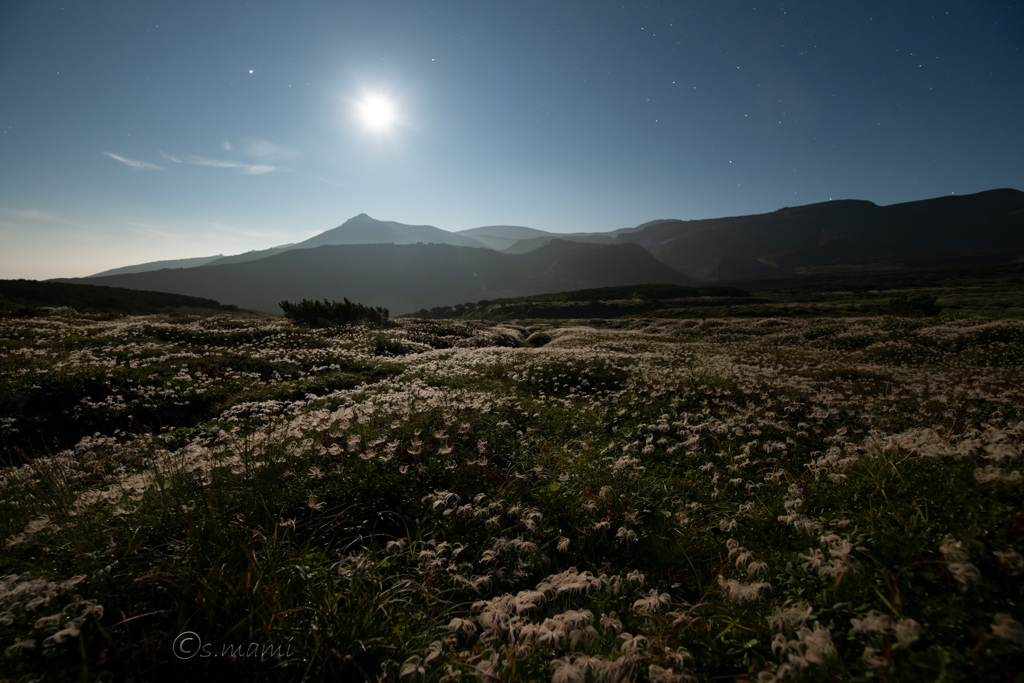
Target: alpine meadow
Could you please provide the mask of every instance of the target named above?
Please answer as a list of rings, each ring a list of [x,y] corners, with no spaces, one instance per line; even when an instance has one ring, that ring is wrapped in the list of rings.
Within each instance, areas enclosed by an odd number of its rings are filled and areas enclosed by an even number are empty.
[[[309,326],[285,317],[204,308],[194,300],[172,312],[130,315],[19,305],[0,319],[4,467],[0,472],[0,644],[8,680],[197,680],[239,676],[267,680],[519,681],[846,680],[1018,680],[1024,665],[1022,450],[1024,435],[1024,343],[1019,268],[996,277],[963,275],[954,285],[856,292],[814,287],[687,297],[671,286],[608,291],[601,319],[572,314],[573,298],[586,316],[601,292],[491,303],[482,316],[380,319],[356,326]],[[498,321],[502,306],[521,317],[527,303],[533,318]]]

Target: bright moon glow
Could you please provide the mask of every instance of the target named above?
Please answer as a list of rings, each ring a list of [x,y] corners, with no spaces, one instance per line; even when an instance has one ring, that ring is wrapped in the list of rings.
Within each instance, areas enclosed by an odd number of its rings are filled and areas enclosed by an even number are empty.
[[[393,103],[385,97],[378,95],[368,95],[359,105],[359,112],[362,123],[371,130],[382,131],[389,129],[395,123],[395,109]]]

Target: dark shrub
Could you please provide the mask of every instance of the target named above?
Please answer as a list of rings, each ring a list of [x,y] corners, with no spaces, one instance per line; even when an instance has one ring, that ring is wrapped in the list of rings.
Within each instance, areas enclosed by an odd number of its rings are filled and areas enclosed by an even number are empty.
[[[284,300],[279,304],[287,318],[294,322],[312,327],[328,327],[361,324],[373,326],[383,326],[389,323],[389,310],[382,307],[371,307],[352,302],[345,298],[343,302],[331,301],[313,301],[304,299],[296,304]]]
[[[395,356],[407,354],[413,349],[397,339],[388,338],[384,333],[378,333],[374,340],[374,345],[373,354],[376,356]]]
[[[18,318],[32,318],[45,316],[45,312],[35,307],[27,305],[21,305],[14,308],[10,313],[11,317]]]
[[[545,332],[536,332],[527,338],[526,343],[531,346],[536,347],[540,347],[545,345],[552,341],[551,335]]]

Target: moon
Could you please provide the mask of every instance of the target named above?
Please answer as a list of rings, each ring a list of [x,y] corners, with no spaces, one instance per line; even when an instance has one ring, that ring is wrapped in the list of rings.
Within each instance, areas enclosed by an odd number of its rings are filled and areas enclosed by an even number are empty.
[[[396,111],[394,103],[390,98],[377,94],[366,95],[357,105],[360,122],[367,128],[373,131],[385,132],[393,127],[396,122]]]

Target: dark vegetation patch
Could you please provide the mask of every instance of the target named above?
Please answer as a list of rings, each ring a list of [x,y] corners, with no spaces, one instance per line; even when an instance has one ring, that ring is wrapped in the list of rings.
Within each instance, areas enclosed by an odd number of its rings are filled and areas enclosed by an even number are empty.
[[[360,325],[377,326],[386,326],[389,321],[389,310],[379,306],[369,306],[349,301],[346,296],[342,302],[326,300],[318,301],[304,299],[297,303],[282,300],[279,305],[288,319],[296,323],[318,328],[326,327]]]
[[[500,320],[554,318],[565,319],[612,318],[641,315],[662,309],[681,299],[698,305],[712,301],[719,306],[724,300],[749,301],[749,293],[734,287],[720,286],[704,286],[698,287],[667,284],[638,285],[597,288],[511,298],[504,298],[423,309],[410,316],[423,319],[478,318]]]
[[[0,316],[27,317],[45,316],[47,307],[68,307],[82,313],[133,315],[164,313],[175,310],[220,311],[238,310],[236,306],[223,305],[213,300],[168,293],[135,290],[95,285],[21,280],[0,280]]]

